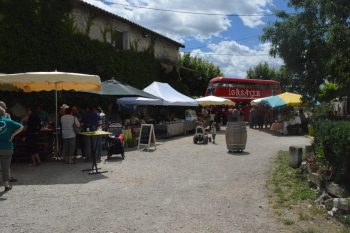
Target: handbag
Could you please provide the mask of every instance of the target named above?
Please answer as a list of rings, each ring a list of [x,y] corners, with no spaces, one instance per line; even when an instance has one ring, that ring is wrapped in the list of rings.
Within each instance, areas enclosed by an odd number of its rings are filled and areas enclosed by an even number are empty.
[[[74,116],[73,115],[74,119],[73,128],[75,133],[78,134],[81,132],[81,128],[76,125],[75,120],[76,117]]]

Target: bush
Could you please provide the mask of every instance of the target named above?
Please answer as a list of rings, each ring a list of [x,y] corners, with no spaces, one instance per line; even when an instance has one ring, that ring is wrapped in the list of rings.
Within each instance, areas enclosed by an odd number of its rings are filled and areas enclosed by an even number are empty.
[[[325,165],[330,167],[332,171],[332,179],[336,182],[350,190],[350,186],[349,182],[350,178],[350,122],[346,121],[337,121],[323,120],[319,120],[315,122],[315,152],[318,163],[324,166]]]

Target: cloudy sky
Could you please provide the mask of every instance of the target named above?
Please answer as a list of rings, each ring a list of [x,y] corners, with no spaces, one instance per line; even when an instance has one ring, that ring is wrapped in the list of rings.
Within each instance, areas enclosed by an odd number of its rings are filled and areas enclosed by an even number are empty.
[[[150,1],[142,0],[83,0],[89,3],[121,16],[184,44],[186,48],[182,49],[181,52],[190,52],[196,56],[201,57],[218,65],[226,77],[245,77],[247,70],[261,62],[267,62],[274,67],[278,67],[284,62],[280,59],[268,56],[269,47],[269,43],[262,43],[259,39],[262,33],[262,29],[267,26],[269,22],[276,18],[270,12],[275,9],[287,9],[287,0],[190,0],[154,0]]]

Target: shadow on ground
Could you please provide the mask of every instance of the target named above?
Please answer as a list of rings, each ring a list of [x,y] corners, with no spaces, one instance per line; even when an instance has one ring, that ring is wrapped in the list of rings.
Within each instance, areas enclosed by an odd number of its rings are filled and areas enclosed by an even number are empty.
[[[18,185],[44,185],[67,184],[82,184],[90,182],[107,178],[104,174],[89,175],[87,171],[81,171],[84,169],[88,169],[92,166],[91,162],[79,162],[75,164],[65,164],[61,161],[48,161],[44,162],[39,166],[32,167],[27,164],[23,163],[16,163],[12,164],[11,169],[11,175],[15,177],[18,181],[13,184]],[[100,167],[98,163],[98,167]]]
[[[1,192],[0,193],[0,201],[6,201],[7,199],[6,198],[2,198],[2,196],[7,192],[3,191]]]
[[[124,159],[120,156],[122,155],[113,155],[113,156],[108,159],[107,159],[103,162],[104,164],[113,163],[122,163]]]
[[[243,156],[250,155],[250,153],[245,151],[241,152],[236,151],[238,152],[232,152],[228,151],[227,153],[231,155],[239,156]]]
[[[301,137],[306,135],[303,134],[299,134],[285,135],[281,133],[274,131],[273,131],[269,129],[265,128],[263,129],[251,129],[253,130],[257,130],[261,132],[267,133],[274,136],[279,137]]]

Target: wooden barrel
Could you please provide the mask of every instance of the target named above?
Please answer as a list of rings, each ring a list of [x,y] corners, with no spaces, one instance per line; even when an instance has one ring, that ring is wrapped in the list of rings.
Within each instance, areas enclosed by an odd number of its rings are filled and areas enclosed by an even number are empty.
[[[226,135],[225,133],[226,138],[226,142],[227,148],[230,152],[233,151],[242,151],[245,149],[247,140],[247,133],[246,126],[245,122],[235,122],[229,121],[228,123],[227,121],[226,131]]]

